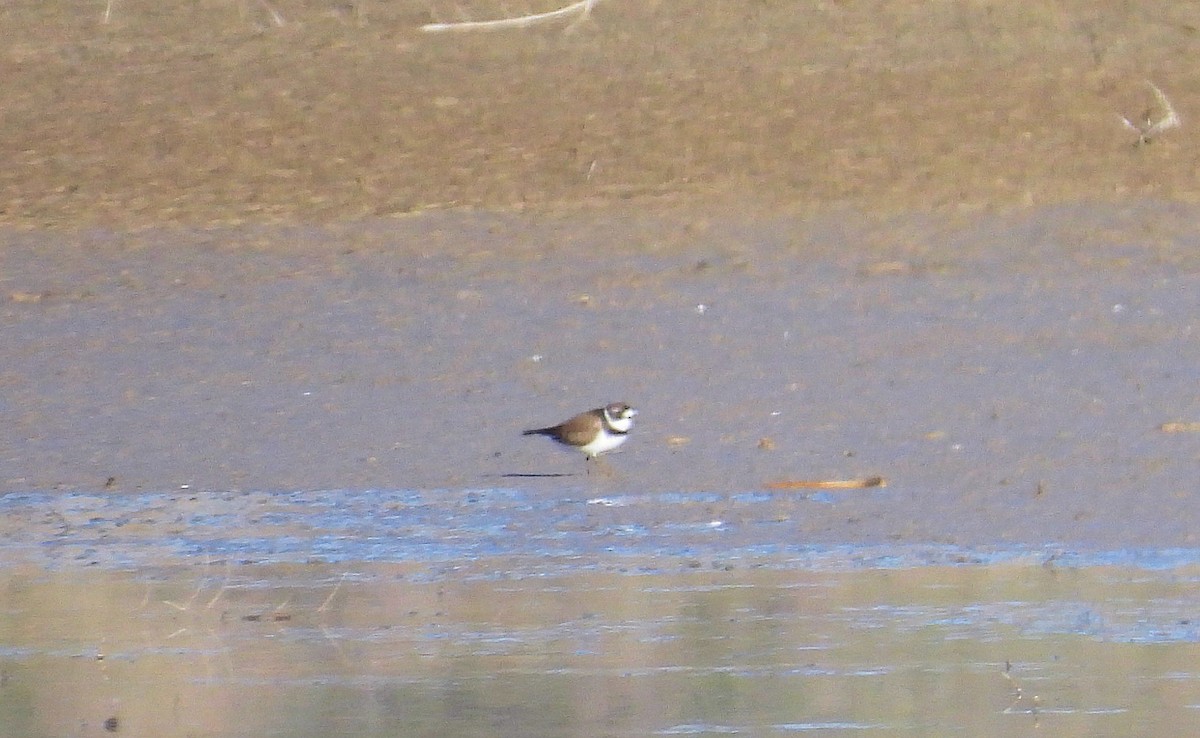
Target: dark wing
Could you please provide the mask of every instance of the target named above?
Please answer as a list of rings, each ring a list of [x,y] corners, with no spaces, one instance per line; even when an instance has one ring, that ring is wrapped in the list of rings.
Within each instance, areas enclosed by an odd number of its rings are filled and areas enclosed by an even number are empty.
[[[566,421],[557,428],[558,437],[570,445],[582,446],[593,440],[603,424],[603,410],[593,410],[576,416]]]

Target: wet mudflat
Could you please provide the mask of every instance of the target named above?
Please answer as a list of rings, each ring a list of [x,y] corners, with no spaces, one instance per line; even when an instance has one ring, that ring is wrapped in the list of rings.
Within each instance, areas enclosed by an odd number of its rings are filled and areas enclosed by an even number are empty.
[[[140,569],[7,570],[0,581],[0,735],[327,736],[462,735],[466,736],[657,735],[1181,735],[1194,725],[1200,708],[1199,570],[1194,564],[1166,572],[1123,566],[1068,568],[1039,564],[810,571],[749,566],[689,569],[612,572],[566,570],[548,574],[534,558],[497,574],[479,560],[435,574],[424,567],[398,564],[212,565]]]
[[[4,271],[0,476],[0,735],[790,735],[1184,734],[1200,712],[1197,460],[1197,210],[1180,204],[1146,202],[938,216],[637,214],[445,215],[321,228],[7,234]],[[581,458],[519,431],[619,397],[641,408],[631,441],[589,474]],[[878,476],[888,484],[865,489],[778,489],[786,481]]]
[[[683,210],[649,214],[635,207],[584,213],[501,215],[454,213],[329,227],[9,234],[3,251],[0,458],[0,491],[120,495],[185,492],[204,500],[241,492],[517,489],[534,501],[650,493],[754,494],[780,481],[885,476],[887,487],[837,495],[835,504],[807,504],[805,494],[774,497],[779,540],[823,544],[1063,545],[1088,549],[1197,547],[1200,516],[1193,479],[1200,450],[1199,240],[1196,207],[1147,200],[1119,206],[1083,203],[1000,213],[872,215],[845,209],[810,216]],[[607,459],[608,474],[586,474],[582,457],[520,432],[617,399],[642,410],[630,441]],[[631,522],[649,528],[738,517],[720,498],[688,512],[640,504]]]

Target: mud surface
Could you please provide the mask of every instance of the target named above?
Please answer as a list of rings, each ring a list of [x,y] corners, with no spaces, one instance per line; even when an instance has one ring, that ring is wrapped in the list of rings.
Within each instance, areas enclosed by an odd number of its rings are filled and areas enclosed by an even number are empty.
[[[605,2],[584,23],[495,33],[423,34],[420,25],[513,12],[484,3],[195,3],[180,8],[124,1],[88,10],[26,1],[4,9],[13,40],[3,54],[0,291],[5,350],[0,356],[0,492],[159,495],[437,490],[513,493],[529,500],[694,493],[718,495],[686,516],[723,522],[774,520],[789,541],[967,545],[1067,545],[1106,549],[1195,545],[1196,379],[1196,153],[1190,119],[1198,17],[1173,3],[863,4]],[[643,409],[631,444],[589,475],[580,460],[518,432],[617,398]],[[889,486],[837,493],[771,492],[751,514],[722,496],[768,491],[771,482],[877,476]],[[1120,122],[1165,116],[1146,80],[1165,91],[1184,122],[1144,145]],[[635,522],[654,526],[673,514],[660,504]]]
[[[1199,523],[1192,479],[1197,457],[1197,263],[1193,208],[1151,202],[1127,206],[1063,206],[1000,216],[872,218],[848,211],[822,218],[651,216],[561,217],[442,215],[330,228],[147,231],[134,236],[11,236],[5,252],[5,384],[0,483],[7,492],[71,490],[100,494],[343,491],[370,499],[376,490],[512,490],[527,500],[587,500],[612,494],[717,493],[703,505],[636,505],[621,512],[637,525],[723,521],[730,546],[768,521],[780,541],[817,543],[1064,544],[1094,548],[1194,546]],[[642,408],[632,440],[589,472],[582,457],[519,431],[619,397]],[[748,508],[727,495],[768,491],[770,482],[885,476],[883,489],[774,492]],[[509,532],[525,536],[544,524],[534,515]],[[439,497],[449,511],[464,500]]]

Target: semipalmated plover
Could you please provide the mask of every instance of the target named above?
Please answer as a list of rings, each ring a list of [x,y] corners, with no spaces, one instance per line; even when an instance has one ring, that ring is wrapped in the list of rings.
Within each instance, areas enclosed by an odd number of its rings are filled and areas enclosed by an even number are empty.
[[[590,459],[619,447],[625,440],[632,427],[637,410],[622,402],[616,402],[603,407],[581,413],[555,426],[525,430],[522,435],[546,435],[559,443],[581,450]]]

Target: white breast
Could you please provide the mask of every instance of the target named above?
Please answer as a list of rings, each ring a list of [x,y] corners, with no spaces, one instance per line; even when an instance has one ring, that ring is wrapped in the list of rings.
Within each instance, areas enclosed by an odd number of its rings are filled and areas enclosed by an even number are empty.
[[[598,455],[615,449],[625,442],[626,436],[622,434],[613,434],[602,429],[595,439],[580,448],[588,457],[594,457]]]

